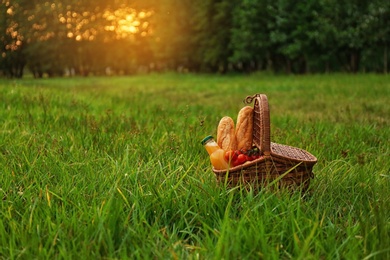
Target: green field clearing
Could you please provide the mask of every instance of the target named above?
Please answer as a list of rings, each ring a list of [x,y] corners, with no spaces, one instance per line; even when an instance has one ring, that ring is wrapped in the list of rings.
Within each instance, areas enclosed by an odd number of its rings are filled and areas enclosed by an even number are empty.
[[[107,77],[0,80],[0,242],[0,259],[292,259],[390,259],[390,76],[370,74],[360,75],[332,74],[328,75],[280,76],[266,74],[227,76],[183,74],[154,74],[129,77]],[[270,104],[272,141],[305,149],[318,158],[309,192],[303,197],[298,193],[261,191],[257,194],[217,186],[207,154],[200,142],[207,134],[215,135],[218,122],[225,114],[235,119],[245,97],[256,93],[266,93]]]

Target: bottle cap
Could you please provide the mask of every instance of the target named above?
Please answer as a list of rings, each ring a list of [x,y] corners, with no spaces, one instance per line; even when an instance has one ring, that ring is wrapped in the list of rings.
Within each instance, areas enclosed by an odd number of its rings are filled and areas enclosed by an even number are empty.
[[[204,144],[209,140],[213,138],[213,136],[209,135],[210,136],[206,136],[201,142],[202,145],[206,145]]]

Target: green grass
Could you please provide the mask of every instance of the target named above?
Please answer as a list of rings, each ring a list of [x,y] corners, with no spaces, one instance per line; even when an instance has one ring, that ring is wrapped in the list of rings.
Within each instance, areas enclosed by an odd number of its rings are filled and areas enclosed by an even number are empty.
[[[165,74],[128,77],[92,78],[0,80],[0,259],[7,259],[208,259],[390,259],[390,162],[389,158],[390,122],[390,77],[381,75],[343,75],[277,76],[267,75],[227,76]],[[297,193],[262,191],[258,193],[226,189],[216,184],[206,152],[199,142],[204,136],[215,133],[219,119],[226,114],[235,119],[245,97],[255,93],[267,93],[270,102],[272,141],[306,149],[318,158],[310,191],[303,198]]]

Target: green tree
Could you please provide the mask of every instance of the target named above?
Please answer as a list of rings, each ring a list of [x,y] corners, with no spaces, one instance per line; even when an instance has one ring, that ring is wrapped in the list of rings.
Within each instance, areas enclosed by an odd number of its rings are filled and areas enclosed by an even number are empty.
[[[155,69],[158,70],[163,70],[192,69],[192,48],[191,37],[194,37],[191,22],[192,12],[192,1],[188,0],[162,0],[151,2],[146,7],[151,9],[153,13],[149,20],[151,31],[149,37],[140,40],[151,50],[153,56]]]
[[[26,57],[24,53],[27,42],[24,36],[26,26],[25,11],[24,13],[25,8],[29,8],[32,3],[25,0],[15,0],[13,1],[3,1],[0,7],[0,12],[1,16],[0,21],[0,32],[1,30],[0,39],[0,69],[2,70],[3,74],[9,77],[15,77],[19,78],[23,76],[24,68],[26,64]]]
[[[322,20],[327,22],[323,24],[328,33],[326,36],[333,40],[327,40],[334,42],[334,46],[327,45],[329,50],[329,48],[335,48],[335,51],[332,51],[337,57],[340,64],[344,70],[355,73],[359,71],[362,52],[365,48],[368,48],[368,39],[367,37],[368,33],[364,17],[368,10],[368,2],[366,1],[350,0],[342,2],[331,0],[323,0],[321,3],[323,12],[322,15],[323,16]]]
[[[364,49],[365,56],[364,65],[368,67],[371,70],[382,71],[383,73],[387,73],[389,69],[388,67],[389,57],[388,53],[390,46],[390,27],[388,24],[390,20],[390,2],[385,0],[375,0],[369,2],[367,13],[363,16],[365,30],[367,33],[366,37],[368,38],[369,47]],[[382,60],[382,66],[377,65],[379,60]]]
[[[229,57],[231,57],[233,52],[231,48],[229,48],[232,36],[233,20],[233,13],[239,2],[236,0],[231,1],[217,0],[209,0],[203,1],[199,0],[194,2],[194,15],[193,20],[194,32],[193,41],[196,48],[195,53],[200,69],[210,71],[226,72],[229,68]]]
[[[272,69],[272,62],[271,57],[272,53],[269,36],[268,22],[271,18],[267,10],[268,6],[268,0],[242,0],[240,4],[233,10],[233,24],[231,32],[232,36],[230,46],[232,53],[230,60],[238,70],[251,71],[259,69]]]
[[[28,22],[26,25],[24,36],[28,42],[28,44],[25,49],[25,53],[28,59],[28,67],[35,77],[42,77],[44,72],[51,76],[61,76],[64,68],[64,60],[67,56],[63,49],[67,39],[67,29],[64,23],[61,23],[58,18],[64,11],[66,7],[59,1],[47,2],[37,1],[34,6],[24,10],[24,14],[28,18]]]
[[[45,74],[52,76],[62,76],[66,70],[71,70],[80,75],[100,75],[106,73],[107,69],[112,73],[125,74],[135,73],[140,70],[183,70],[215,72],[268,70],[298,73],[332,71],[380,71],[387,73],[389,60],[390,28],[387,23],[390,19],[390,2],[385,0],[364,1],[360,0],[350,0],[342,2],[331,0],[296,2],[285,0],[144,0],[107,1],[103,0],[90,1],[66,0],[2,0],[0,7],[0,70],[2,74],[11,77],[22,77],[26,64],[35,77],[41,77]]]
[[[305,73],[310,70],[309,64],[311,56],[315,56],[316,51],[310,33],[315,29],[314,18],[319,7],[317,1],[293,2],[285,0],[279,0],[277,1],[269,1],[268,7],[269,17],[270,17],[266,26],[269,28],[270,42],[271,47],[275,52],[276,57],[280,57],[276,61],[284,67],[286,72]]]

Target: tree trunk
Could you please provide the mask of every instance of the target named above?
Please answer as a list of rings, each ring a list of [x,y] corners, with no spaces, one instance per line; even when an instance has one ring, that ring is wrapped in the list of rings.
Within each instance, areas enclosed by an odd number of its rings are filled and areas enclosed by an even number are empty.
[[[384,74],[387,74],[388,70],[388,52],[387,45],[385,45],[384,48],[383,64],[383,68]]]
[[[287,57],[286,64],[286,72],[287,74],[291,74],[292,70],[292,61],[288,58]]]
[[[356,73],[357,73],[359,69],[360,57],[360,51],[358,50],[353,50],[350,56],[350,66],[351,72]]]
[[[274,64],[272,57],[269,52],[268,54],[267,52],[267,59],[266,70],[274,72],[274,68],[273,64]]]
[[[325,70],[326,74],[329,74],[330,72],[330,63],[328,60],[326,61]]]

